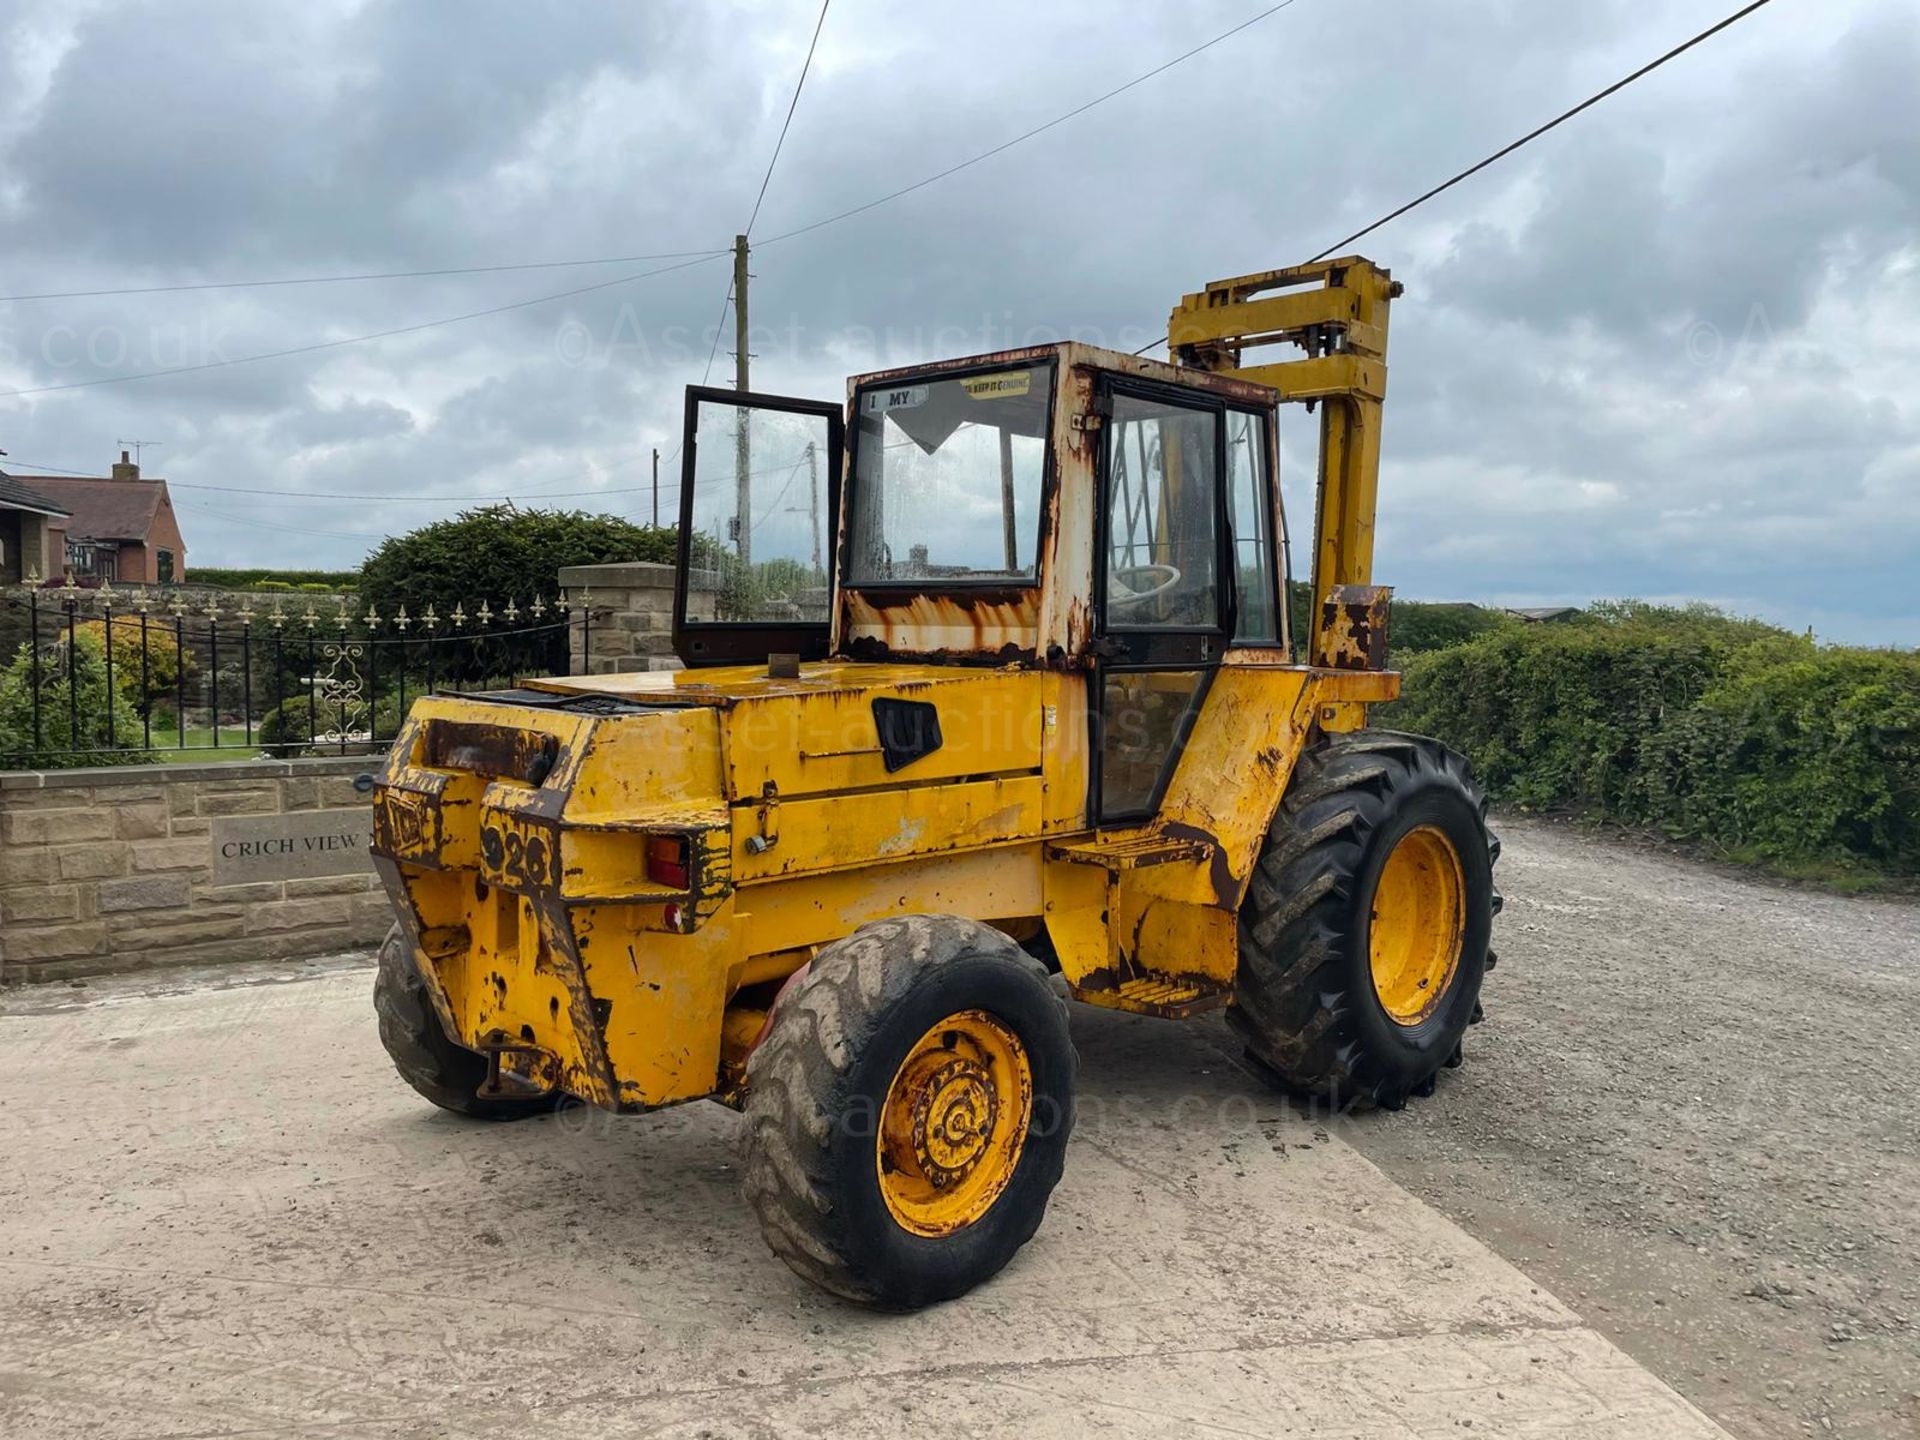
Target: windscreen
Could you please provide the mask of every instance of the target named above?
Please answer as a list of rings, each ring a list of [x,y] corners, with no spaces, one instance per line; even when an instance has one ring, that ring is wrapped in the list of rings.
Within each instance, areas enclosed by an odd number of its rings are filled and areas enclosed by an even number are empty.
[[[984,581],[1031,583],[1036,579],[1041,497],[1048,445],[1052,366],[1040,364],[948,378],[935,378],[860,389],[856,395],[854,467],[850,499],[848,584],[903,582],[942,583]]]

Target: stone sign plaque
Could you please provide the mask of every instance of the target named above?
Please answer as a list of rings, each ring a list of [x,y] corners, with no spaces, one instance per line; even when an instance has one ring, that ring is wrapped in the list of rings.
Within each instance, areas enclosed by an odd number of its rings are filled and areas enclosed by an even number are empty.
[[[213,883],[220,886],[368,872],[373,871],[368,849],[372,834],[372,809],[367,807],[213,818],[211,831]]]

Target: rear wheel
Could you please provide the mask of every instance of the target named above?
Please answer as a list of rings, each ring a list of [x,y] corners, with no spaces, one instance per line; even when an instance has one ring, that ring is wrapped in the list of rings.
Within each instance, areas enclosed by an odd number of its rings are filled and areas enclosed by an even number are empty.
[[[997,1273],[1035,1232],[1061,1171],[1072,1120],[1076,1058],[1068,1032],[1065,1001],[1049,986],[1045,967],[996,930],[959,917],[931,916],[878,921],[823,949],[775,1012],[769,1032],[748,1063],[746,1192],[771,1247],[800,1276],[843,1298],[887,1308],[910,1309],[958,1296]]]
[[[457,1113],[490,1120],[513,1120],[553,1111],[563,1098],[552,1094],[536,1096],[488,1096],[478,1093],[488,1076],[488,1061],[480,1054],[454,1043],[445,1032],[402,931],[395,925],[380,949],[375,980],[374,999],[380,1038],[402,1079],[435,1105]]]
[[[1431,1094],[1438,1070],[1460,1063],[1463,1032],[1477,1017],[1493,916],[1499,906],[1490,871],[1497,846],[1485,828],[1486,803],[1463,758],[1432,740],[1382,730],[1334,738],[1302,756],[1269,833],[1242,909],[1235,1000],[1229,1015],[1255,1059],[1286,1086],[1343,1108],[1361,1103],[1397,1110],[1409,1096]]]

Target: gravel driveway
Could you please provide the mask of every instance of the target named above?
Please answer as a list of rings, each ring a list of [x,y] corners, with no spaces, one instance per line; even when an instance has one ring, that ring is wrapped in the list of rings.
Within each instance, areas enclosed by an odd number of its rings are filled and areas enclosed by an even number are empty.
[[[1504,914],[1495,931],[1501,963],[1487,984],[1488,1023],[1469,1035],[1467,1062],[1419,1112],[1342,1121],[1335,1132],[1583,1313],[1584,1318],[1740,1436],[1920,1437],[1920,928],[1920,907],[1906,901],[1853,898],[1790,888],[1561,824],[1502,817]]]

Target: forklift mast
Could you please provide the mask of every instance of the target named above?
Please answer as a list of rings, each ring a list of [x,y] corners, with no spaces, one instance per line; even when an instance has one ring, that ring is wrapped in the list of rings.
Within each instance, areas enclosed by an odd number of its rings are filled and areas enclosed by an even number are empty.
[[[1168,345],[1174,363],[1261,383],[1276,390],[1282,401],[1322,406],[1312,574],[1313,615],[1309,659],[1316,666],[1349,669],[1385,668],[1389,589],[1371,585],[1390,301],[1404,289],[1388,272],[1359,257],[1344,257],[1220,280],[1184,297],[1170,317]],[[1246,352],[1282,344],[1296,346],[1304,355],[1260,362]]]

